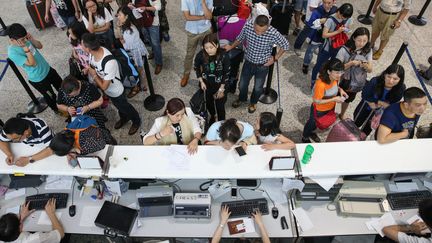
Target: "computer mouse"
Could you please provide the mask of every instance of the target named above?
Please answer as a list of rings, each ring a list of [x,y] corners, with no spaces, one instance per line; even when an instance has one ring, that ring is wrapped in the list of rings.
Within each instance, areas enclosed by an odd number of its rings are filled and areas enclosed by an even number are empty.
[[[76,213],[76,206],[75,205],[71,205],[69,208],[69,215],[70,217],[74,217]]]
[[[272,217],[275,219],[277,219],[279,214],[278,209],[275,207],[273,207],[272,210]]]

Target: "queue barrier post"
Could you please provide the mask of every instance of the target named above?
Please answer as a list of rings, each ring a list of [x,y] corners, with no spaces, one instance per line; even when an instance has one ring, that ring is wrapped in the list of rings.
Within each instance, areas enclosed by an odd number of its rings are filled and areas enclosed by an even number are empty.
[[[267,81],[265,89],[263,94],[260,96],[259,101],[262,103],[267,104],[271,104],[277,101],[278,96],[277,92],[273,89],[271,88],[272,76],[273,78],[274,62],[273,64],[269,66]],[[275,57],[276,53],[276,47],[274,46],[272,50],[272,56]]]
[[[423,18],[423,15],[431,1],[432,0],[426,0],[426,1],[421,10],[419,14],[417,15],[412,15],[408,18],[409,22],[415,25],[419,26],[423,26],[427,24],[427,22],[425,18]]]
[[[144,106],[147,110],[152,111],[157,111],[163,108],[165,104],[165,100],[164,97],[158,94],[155,94],[151,75],[147,56],[144,56],[144,65],[145,73],[147,81],[150,94],[144,101]]]
[[[373,17],[370,16],[372,9],[375,3],[375,0],[372,0],[370,3],[370,4],[366,13],[367,14],[360,14],[357,19],[358,19],[359,22],[366,25],[371,25],[373,21]]]

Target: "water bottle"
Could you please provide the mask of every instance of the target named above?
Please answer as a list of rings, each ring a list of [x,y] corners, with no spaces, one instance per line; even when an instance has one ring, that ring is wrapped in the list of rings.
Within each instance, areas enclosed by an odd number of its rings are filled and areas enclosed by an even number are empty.
[[[301,159],[302,164],[308,164],[310,162],[312,155],[312,154],[314,151],[314,149],[312,145],[307,145],[305,149],[305,152],[304,152],[302,160]]]

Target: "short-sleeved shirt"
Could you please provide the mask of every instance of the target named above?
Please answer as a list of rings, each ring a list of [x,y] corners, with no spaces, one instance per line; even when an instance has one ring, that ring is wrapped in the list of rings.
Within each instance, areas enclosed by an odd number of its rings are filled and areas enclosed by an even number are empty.
[[[78,95],[74,96],[70,96],[65,93],[63,89],[60,89],[58,95],[57,100],[57,104],[62,104],[68,106],[72,106],[76,108],[81,107],[88,105],[93,102],[98,100],[101,96],[101,95],[96,87],[92,84],[85,82],[81,82],[81,87],[80,92]],[[97,118],[96,117],[100,114],[96,114],[99,110],[99,108],[89,110],[86,114],[86,115]]]
[[[35,118],[25,117],[26,118],[21,118],[29,121],[29,125],[32,132],[31,136],[30,136],[24,140],[23,141],[24,144],[31,144],[29,145],[38,144],[49,144],[49,143],[52,139],[54,135],[54,134],[45,121],[39,118]],[[5,142],[11,142],[11,140],[7,137],[5,132],[3,130],[0,134],[0,141]]]
[[[305,19],[306,21],[310,21],[309,20],[312,14],[312,10],[311,12],[310,8],[315,8],[315,9],[320,5],[322,4],[322,0],[308,0],[307,5]]]
[[[398,232],[398,242],[401,243],[432,243],[432,238],[427,238],[415,236],[410,236],[405,233],[401,232]]]
[[[107,23],[108,23],[113,20],[113,18],[111,14],[106,7],[105,9],[104,7],[104,13],[105,17],[99,16],[100,15],[95,16],[97,17],[93,16],[93,24],[94,28],[98,28],[102,27]],[[89,20],[84,16],[82,18],[84,24],[87,29],[89,25]]]
[[[338,82],[337,80],[333,80],[330,84],[328,84],[324,82],[320,79],[318,79],[315,84],[313,90],[313,99],[316,100],[329,99],[334,97],[337,96],[338,92]],[[329,103],[321,104],[315,104],[317,111],[327,111],[332,110],[335,108],[336,102],[327,102]]]
[[[61,241],[61,236],[58,230],[51,230],[53,231],[45,232],[37,232],[33,233],[27,232],[21,232],[17,239],[14,241],[8,243],[56,243]],[[0,242],[4,242],[2,241],[0,241]]]
[[[270,26],[265,33],[259,35],[255,32],[254,25],[253,21],[248,21],[245,25],[236,39],[238,42],[243,42],[246,48],[246,60],[252,63],[257,64],[265,64],[271,56],[272,49],[274,44],[286,51],[289,49],[289,44],[286,38],[279,33],[274,27]]]
[[[74,46],[72,47],[74,51],[75,51],[78,56],[79,62],[82,67],[87,68],[89,63],[89,54],[85,51],[84,50],[81,44],[76,45],[78,46]]]
[[[338,59],[345,64],[346,63],[348,62],[352,54],[349,53],[347,49],[347,48],[342,47],[338,52],[336,56],[337,60]],[[365,55],[364,55],[359,51],[357,51],[356,55],[360,56],[364,56],[362,57],[354,57],[353,61],[354,60],[365,60],[369,62],[373,61],[372,60],[372,50],[371,50]]]
[[[219,129],[221,126],[223,122],[224,121],[220,121],[213,123],[210,127],[206,135],[206,140],[211,141],[217,141],[221,140],[220,136],[219,135]],[[242,133],[239,141],[241,141],[254,135],[254,129],[252,125],[248,123],[239,121],[236,122],[240,123],[243,127],[243,131]]]
[[[407,129],[409,133],[409,134],[408,138],[412,138],[414,137],[414,133],[415,127],[420,117],[420,116],[417,115],[413,118],[406,117],[403,113],[401,109],[401,102],[396,103],[390,105],[390,106],[385,109],[383,114],[381,118],[380,124],[385,126],[391,129],[392,133],[396,133],[401,132],[405,129]]]
[[[410,9],[411,7],[412,0],[382,0],[380,3],[380,8],[386,12],[395,13],[399,12],[403,9]]]
[[[119,81],[120,77],[119,65],[117,61],[113,59],[106,62],[104,70],[102,67],[102,60],[107,56],[113,54],[105,48],[101,47],[104,51],[104,55],[100,60],[96,62],[94,56],[90,55],[90,63],[95,69],[99,77],[105,80],[111,80],[110,84],[104,92],[110,97],[119,97],[123,93],[124,89],[123,84]]]
[[[193,34],[198,34],[203,33],[210,29],[211,28],[211,24],[210,20],[199,20],[195,21],[186,21],[185,30]],[[203,16],[204,14],[201,3],[203,1],[199,0],[181,0],[181,11],[189,11],[190,15],[197,16]],[[213,6],[213,0],[206,0],[206,4],[208,9],[212,12]]]
[[[337,13],[333,14],[325,21],[324,28],[326,28],[330,31],[328,32],[333,32],[336,30],[337,24],[331,17],[335,18],[339,23],[345,22],[345,26],[348,27],[352,24],[352,18],[345,20],[337,18]],[[329,51],[329,45],[330,43],[327,38],[324,45],[324,50]]]
[[[25,71],[28,76],[29,81],[34,82],[39,82],[46,78],[50,70],[50,66],[44,58],[36,48],[32,45],[30,41],[26,41],[26,45],[32,53],[36,62],[36,66],[29,66],[25,64],[27,60],[27,56],[22,47],[14,45],[9,45],[8,50],[8,57],[17,65],[22,67]]]
[[[57,9],[60,16],[70,17],[75,15],[75,9],[73,5],[72,0],[53,0],[53,2],[55,5]]]

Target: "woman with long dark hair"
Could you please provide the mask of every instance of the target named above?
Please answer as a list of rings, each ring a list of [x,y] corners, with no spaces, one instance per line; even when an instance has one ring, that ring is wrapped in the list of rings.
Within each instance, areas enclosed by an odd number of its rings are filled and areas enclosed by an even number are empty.
[[[143,137],[143,145],[160,145],[181,144],[188,145],[188,152],[191,154],[196,153],[198,146],[198,142],[201,140],[202,132],[197,119],[190,108],[185,106],[184,102],[178,98],[173,98],[167,102],[166,108],[163,116],[156,119],[149,132]]]
[[[344,63],[345,72],[339,85],[348,95],[348,97],[341,105],[341,110],[340,117],[342,120],[349,105],[355,98],[357,93],[362,90],[367,81],[367,73],[372,72],[372,53],[370,39],[370,34],[368,29],[364,27],[361,27],[356,29],[344,46],[339,50],[336,57]]]
[[[225,104],[226,100],[225,91],[225,85],[228,81],[230,72],[230,60],[224,49],[220,47],[218,39],[216,34],[210,34],[205,36],[202,42],[202,50],[195,56],[194,67],[199,80],[201,89],[205,91],[207,109],[211,115],[210,120],[210,125],[216,121],[215,115],[217,114],[218,121],[225,120]]]
[[[96,0],[85,0],[85,7],[87,11],[84,11],[82,19],[85,26],[90,33],[95,33],[103,46],[110,50],[113,46],[114,40],[114,36],[113,32],[111,28],[111,21],[114,19],[108,9],[99,4]]]
[[[317,127],[317,120],[330,112],[334,112],[336,103],[343,103],[348,96],[345,91],[338,86],[338,84],[344,72],[344,65],[338,58],[333,58],[326,62],[323,66],[313,88],[313,102],[310,108],[310,116],[304,127],[303,133],[302,142],[307,143],[311,143],[310,138],[316,142],[320,142],[320,139],[314,131]]]
[[[133,15],[132,10],[126,5],[118,9],[117,15],[122,36],[120,40],[124,47],[129,53],[134,62],[137,67],[139,74],[140,83],[133,87],[127,97],[131,98],[140,92],[142,85],[144,92],[148,89],[145,80],[144,66],[143,57],[148,55],[148,52],[145,46],[140,37],[140,33],[137,28],[135,23],[135,19]]]
[[[385,69],[381,74],[382,75],[372,78],[364,87],[362,93],[362,99],[354,111],[355,122],[358,127],[361,127],[366,121],[366,124],[363,129],[363,132],[368,135],[371,133],[371,117],[370,115],[372,111],[376,111],[387,108],[391,104],[399,102],[402,98],[406,88],[404,81],[405,72],[403,66],[396,64],[392,64]]]

